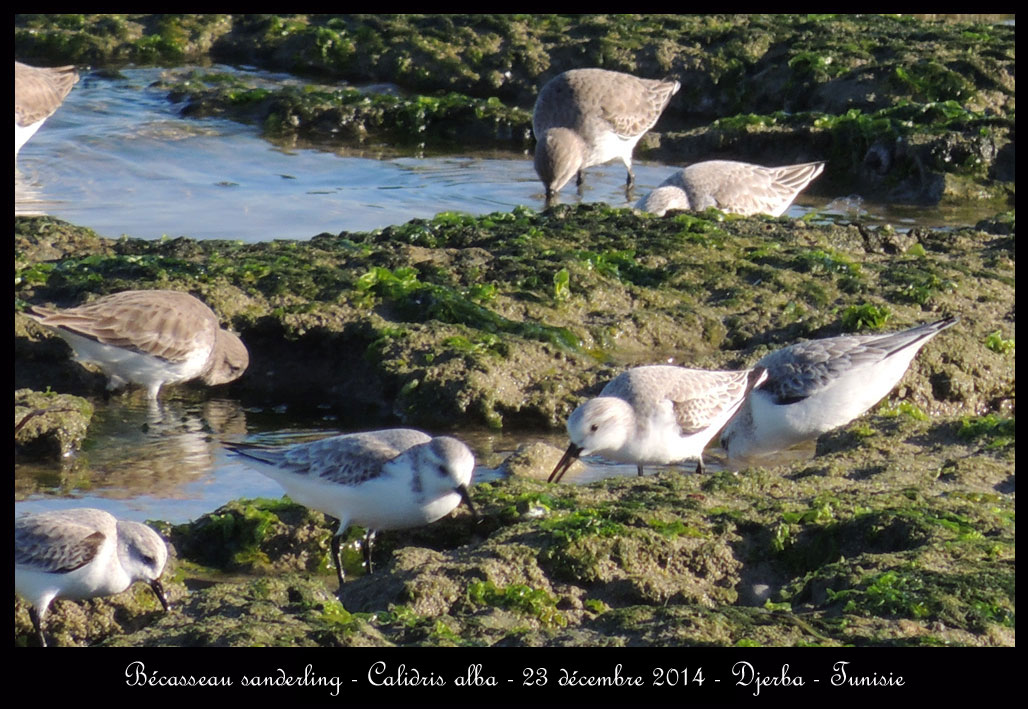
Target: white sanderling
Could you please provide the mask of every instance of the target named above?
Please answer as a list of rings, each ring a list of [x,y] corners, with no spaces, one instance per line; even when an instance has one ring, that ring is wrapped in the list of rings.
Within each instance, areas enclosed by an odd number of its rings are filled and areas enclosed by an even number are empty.
[[[49,68],[29,66],[15,60],[15,159],[22,147],[51,115],[59,108],[79,78],[74,66],[68,66]]]
[[[73,347],[77,360],[98,364],[109,378],[108,390],[116,389],[130,382],[145,385],[150,400],[156,400],[162,384],[182,382],[199,377],[210,386],[230,382],[241,376],[249,364],[248,350],[237,336],[219,326],[218,318],[208,306],[188,293],[168,290],[122,291],[77,307],[61,310],[35,306],[26,315],[54,330]]]
[[[540,91],[533,111],[533,130],[536,137],[535,168],[545,188],[548,201],[576,174],[578,185],[582,184],[582,169],[620,157],[628,170],[627,187],[633,186],[632,152],[641,137],[652,128],[680,86],[678,81],[642,79],[629,74],[595,68],[568,70],[547,82]]]
[[[918,351],[933,337],[959,320],[955,316],[932,323],[921,325],[901,332],[865,335],[847,335],[801,342],[773,352],[760,359],[755,366],[767,368],[767,381],[751,393],[747,401],[722,432],[721,445],[732,461],[744,461],[766,455],[818,437],[857,418],[888,394],[901,379]]]
[[[152,528],[138,522],[119,520],[103,510],[91,508],[74,508],[26,515],[15,519],[15,591],[31,603],[30,615],[41,644],[46,646],[42,625],[50,603],[56,598],[83,599],[120,593],[139,580],[149,583],[166,612],[170,606],[160,580],[169,553],[164,541]]]
[[[777,217],[785,212],[799,193],[824,170],[825,162],[821,161],[776,167],[768,167],[742,162],[723,160],[712,160],[693,164],[675,173],[637,203],[636,208],[662,216],[670,209],[702,211],[712,206],[725,212],[743,215],[766,214]]]
[[[667,365],[653,365],[629,369],[608,383],[597,397],[584,402],[568,417],[567,428],[571,443],[549,478],[550,482],[558,481],[574,460],[580,456],[595,453],[616,461],[635,463],[641,477],[644,464],[666,464],[692,458],[698,459],[697,473],[704,472],[702,454],[707,444],[738,409],[751,389],[765,380],[766,372],[761,368],[737,371],[716,371],[692,369]]]
[[[244,458],[246,464],[278,482],[292,499],[299,503],[339,519],[339,526],[332,540],[332,555],[341,589],[343,584],[343,572],[340,557],[341,536],[352,523],[367,529],[364,550],[367,572],[371,572],[371,545],[376,531],[410,528],[429,524],[448,514],[464,499],[473,515],[477,516],[468,491],[475,463],[473,454],[463,442],[448,436],[431,437],[413,429],[390,429],[340,435],[313,442],[278,448],[244,443],[225,444],[230,451]]]

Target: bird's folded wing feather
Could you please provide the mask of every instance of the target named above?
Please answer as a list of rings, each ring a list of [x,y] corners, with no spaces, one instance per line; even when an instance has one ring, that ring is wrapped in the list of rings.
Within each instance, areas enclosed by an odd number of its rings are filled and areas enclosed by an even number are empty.
[[[669,395],[677,421],[683,435],[687,435],[701,431],[709,427],[720,414],[737,404],[745,394],[748,383],[748,370],[737,372],[721,373],[713,379],[708,373],[703,380],[680,388]]]
[[[59,536],[54,533],[58,530],[50,524],[37,524],[22,521],[15,525],[15,565],[34,567],[39,570],[54,573],[66,573],[82,567],[92,561],[105,541],[105,534],[89,527],[65,523],[61,527]]]
[[[155,309],[151,302],[122,302],[115,308],[99,303],[86,305],[63,311],[58,311],[37,307],[32,310],[42,317],[41,322],[52,327],[58,327],[95,340],[103,344],[129,349],[173,362],[179,362],[189,357],[198,346],[212,347],[219,326],[215,319],[202,312],[192,313],[162,308]]]

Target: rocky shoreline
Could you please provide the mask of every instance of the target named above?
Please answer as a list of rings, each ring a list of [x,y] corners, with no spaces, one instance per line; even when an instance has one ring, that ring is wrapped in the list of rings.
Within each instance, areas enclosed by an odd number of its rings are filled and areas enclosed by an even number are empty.
[[[176,288],[195,292],[241,335],[251,351],[251,371],[227,390],[245,404],[311,406],[387,426],[482,426],[559,430],[571,409],[623,367],[660,353],[694,367],[742,367],[782,343],[858,330],[895,329],[957,313],[962,323],[927,346],[889,400],[848,427],[822,438],[815,459],[772,469],[758,467],[701,477],[675,472],[585,485],[549,485],[521,475],[473,488],[485,522],[474,528],[463,511],[422,530],[382,534],[377,574],[355,579],[336,600],[325,564],[331,524],[303,508],[280,502],[239,501],[180,528],[162,527],[179,553],[168,588],[181,610],[155,619],[152,598],[87,603],[115,611],[83,613],[81,604],[56,604],[51,626],[59,639],[117,644],[549,644],[1013,644],[1014,531],[1013,352],[1014,281],[1012,220],[1001,218],[977,228],[899,234],[886,229],[680,214],[659,219],[602,204],[473,216],[444,215],[364,234],[321,235],[305,242],[232,243],[215,241],[107,239],[50,218],[16,218],[16,302],[68,302],[128,288]],[[58,344],[18,313],[15,340],[18,389],[62,380],[61,393],[97,396],[104,382],[69,364]],[[220,539],[239,539],[217,560],[197,551],[215,523]],[[266,608],[268,623],[240,623],[233,608]],[[249,580],[214,583],[226,573]],[[31,627],[22,608],[19,634]]]

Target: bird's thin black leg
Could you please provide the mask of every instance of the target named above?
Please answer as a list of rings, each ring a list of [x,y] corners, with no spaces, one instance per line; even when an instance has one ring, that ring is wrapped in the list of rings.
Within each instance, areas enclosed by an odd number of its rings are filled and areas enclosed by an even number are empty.
[[[705,466],[701,457],[698,461],[696,469],[696,474],[705,474]]]
[[[580,169],[577,173],[576,180],[576,185],[580,187],[581,186],[583,185],[584,181],[583,173]]]
[[[376,532],[370,529],[366,531],[364,546],[364,558],[367,574],[373,574],[372,557],[372,546]]]
[[[336,568],[340,591],[342,590],[344,582],[344,574],[341,563],[340,548],[342,532],[339,532],[333,536],[331,542],[331,555]]]
[[[639,477],[642,477],[644,473],[643,472],[643,465],[639,464],[638,466],[637,464],[637,473]]]

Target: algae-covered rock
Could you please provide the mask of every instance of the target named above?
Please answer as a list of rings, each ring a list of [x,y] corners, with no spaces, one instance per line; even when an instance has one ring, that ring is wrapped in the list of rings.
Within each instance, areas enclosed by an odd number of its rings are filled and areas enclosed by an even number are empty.
[[[169,15],[122,14],[118,15],[21,15],[15,17],[15,42],[23,56],[84,63],[159,62],[208,59],[368,83],[390,81],[419,92],[455,91],[527,105],[545,79],[573,67],[597,66],[650,76],[675,75],[683,81],[682,110],[714,117],[779,108],[797,112],[818,104],[833,113],[888,105],[896,95],[922,101],[971,101],[975,108],[1013,106],[1014,26],[979,16],[963,22],[930,21],[911,16],[851,15],[405,15]]]
[[[191,522],[173,527],[169,531],[169,535],[183,559],[204,566],[232,572],[245,571],[281,572],[302,570],[311,571],[325,571],[330,567],[328,542],[331,532],[323,514],[286,500],[257,499],[231,502]]]
[[[15,446],[16,454],[30,458],[60,460],[79,449],[85,437],[93,412],[93,406],[88,400],[73,395],[18,389],[15,393]]]
[[[259,125],[267,137],[278,139],[297,137],[307,140],[355,145],[372,144],[403,148],[466,149],[471,146],[524,150],[531,145],[531,113],[524,109],[505,106],[497,97],[477,98],[451,92],[442,96],[405,97],[346,87],[308,85],[302,89],[292,86],[276,89],[258,88],[234,76],[195,71],[186,76],[165,79],[158,86],[169,90],[169,100],[184,103],[182,115],[194,117],[220,116]]]
[[[348,612],[322,583],[296,574],[278,574],[240,582],[227,580],[192,591],[175,612],[163,616],[155,623],[135,632],[110,637],[101,644],[105,646],[136,647],[247,647],[386,646],[391,644],[380,631],[368,622],[368,617]]]
[[[1013,236],[968,228],[944,231],[919,228],[902,235],[890,228],[684,214],[658,218],[628,210],[588,204],[557,207],[538,214],[522,208],[480,217],[451,213],[367,233],[322,234],[308,241],[240,242],[77,238],[78,231],[48,219],[16,217],[16,309],[28,302],[63,302],[133,288],[176,288],[198,293],[239,334],[251,352],[250,368],[228,388],[250,405],[290,405],[295,411],[332,412],[341,420],[445,428],[456,425],[561,429],[572,410],[628,365],[663,362],[714,369],[748,366],[771,350],[801,340],[858,331],[890,331],[956,314],[962,321],[919,354],[893,396],[938,416],[1008,410],[1013,399],[1014,357],[992,341],[1013,338]],[[47,345],[17,331],[16,386],[30,386]],[[59,259],[36,261],[28,257],[39,229],[49,234]],[[54,233],[67,233],[67,243],[57,243]]]
[[[50,218],[15,218],[15,311],[40,301],[64,304],[128,288],[176,288],[197,293],[244,337],[252,366],[230,389],[245,405],[333,415],[340,424],[562,430],[569,412],[629,365],[668,362],[703,368],[740,368],[797,339],[901,329],[955,314],[961,322],[924,347],[888,399],[846,427],[820,437],[813,455],[699,477],[677,469],[584,485],[541,483],[552,463],[529,464],[537,472],[473,487],[480,524],[462,508],[430,526],[380,533],[374,550],[375,574],[362,573],[361,528],[348,530],[343,547],[347,581],[339,597],[327,552],[334,521],[283,501],[238,501],[167,533],[183,551],[175,572],[179,611],[161,616],[142,599],[137,622],[125,623],[107,600],[53,604],[57,644],[179,645],[463,645],[482,646],[1015,645],[1015,220],[1007,205],[1014,192],[1014,27],[872,15],[539,16],[435,15],[22,15],[14,21],[18,58],[95,64],[228,61],[301,74],[319,83],[271,90],[214,72],[168,73],[163,85],[190,113],[257,122],[272,137],[300,135],[339,142],[446,143],[457,131],[479,145],[526,148],[527,117],[539,85],[562,70],[587,65],[681,80],[684,86],[640,149],[671,163],[730,156],[770,164],[827,158],[828,169],[814,190],[900,201],[989,202],[1001,213],[970,228],[899,230],[847,221],[732,218],[714,212],[657,217],[602,205],[559,206],[537,214],[524,208],[478,217],[447,213],[367,233],[321,234],[304,243],[110,239]],[[57,347],[15,315],[16,387],[93,392],[59,375]],[[385,97],[331,84],[339,80],[392,84]],[[26,608],[16,601],[16,643],[31,637]],[[527,450],[506,465],[518,471]]]
[[[546,480],[552,472],[563,454],[562,450],[541,442],[535,442],[522,445],[505,459],[499,470],[506,475],[513,476],[529,477],[539,480]],[[575,476],[581,474],[585,469],[585,465],[579,460],[575,460],[568,469],[566,475],[569,480],[574,480]]]

